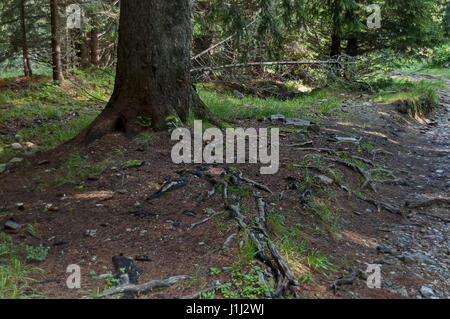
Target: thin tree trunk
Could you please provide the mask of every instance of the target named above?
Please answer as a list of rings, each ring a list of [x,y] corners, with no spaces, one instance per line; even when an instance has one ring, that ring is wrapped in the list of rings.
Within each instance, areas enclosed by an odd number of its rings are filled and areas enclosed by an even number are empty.
[[[27,0],[21,0],[20,3],[20,17],[21,21],[22,41],[22,45],[23,63],[24,75],[27,77],[32,76],[32,71],[29,56],[29,51],[28,47],[26,23],[25,10],[25,1]]]
[[[90,19],[92,26],[92,28],[90,32],[90,61],[92,65],[97,66],[98,66],[99,62],[99,48],[98,29],[96,23],[96,17],[94,13],[90,15]]]
[[[339,1],[341,0],[334,0],[332,6],[332,15],[333,19],[332,24],[332,29],[331,42],[330,55],[331,57],[340,55],[341,53],[341,38],[340,31],[341,27],[339,21],[339,15],[341,14],[339,11]]]
[[[59,82],[63,81],[64,77],[63,76],[62,64],[61,59],[61,45],[60,30],[58,8],[58,4],[57,0],[50,0],[51,21],[52,49],[52,56],[53,76],[53,80]]]
[[[78,67],[82,69],[86,69],[89,67],[90,63],[90,52],[88,43],[86,35],[86,33],[84,30],[80,29],[81,30],[75,30],[77,31],[75,35],[76,38],[75,47],[78,62],[77,60]]]
[[[104,110],[95,121],[78,136],[75,141],[82,141],[87,144],[109,133],[121,132],[128,137],[132,137],[151,127],[155,130],[165,130],[167,126],[167,118],[172,115],[178,115],[183,122],[187,119],[192,98],[192,90],[190,78],[191,27],[190,0],[173,0],[169,1],[151,0],[128,0],[120,2],[119,43],[115,87],[111,98]]]
[[[90,49],[88,43],[87,37],[85,32],[83,31],[82,30],[81,39],[81,48],[80,46],[81,54],[81,68],[84,69],[88,68],[90,63]]]

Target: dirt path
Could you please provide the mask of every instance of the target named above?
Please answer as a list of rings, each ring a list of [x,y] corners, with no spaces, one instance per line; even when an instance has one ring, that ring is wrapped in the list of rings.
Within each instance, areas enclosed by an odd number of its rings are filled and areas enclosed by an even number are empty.
[[[399,296],[413,298],[450,298],[450,151],[450,90],[439,90],[441,109],[423,124],[401,118],[388,106],[350,110],[354,120],[360,124],[365,123],[365,128],[382,137],[380,143],[385,145],[385,149],[392,153],[385,163],[389,167],[404,171],[405,182],[395,187],[386,187],[380,191],[381,198],[398,206],[406,202],[405,212],[408,218],[405,222],[385,223],[379,227],[376,237],[379,258],[377,262],[382,265],[382,291]],[[373,296],[373,291],[364,290],[357,292],[350,292],[351,296],[360,297]],[[450,86],[450,81],[446,79],[446,84]]]
[[[405,164],[410,173],[409,191],[406,195],[406,199],[410,204],[408,210],[410,219],[409,224],[390,227],[385,236],[384,245],[399,261],[397,269],[389,273],[386,284],[390,290],[405,296],[420,298],[450,298],[450,90],[443,90],[439,92],[442,110],[429,121],[427,125],[412,127],[399,134],[398,141],[406,151],[399,153],[398,161]],[[402,272],[430,282],[418,291],[409,290],[395,283],[395,277]],[[432,199],[441,199],[441,202],[437,201],[433,204]],[[446,84],[450,86],[450,81],[446,79]]]
[[[245,176],[270,187],[273,193],[261,192],[270,210],[269,235],[301,282],[296,288],[297,295],[304,298],[450,298],[450,241],[448,196],[450,185],[450,90],[440,91],[442,109],[422,124],[404,117],[391,105],[380,105],[367,102],[367,97],[347,94],[346,118],[328,118],[319,130],[305,130],[269,121],[241,120],[235,127],[264,127],[276,125],[282,127],[279,174],[261,177],[258,165],[238,164],[234,168],[243,172]],[[221,196],[217,194],[206,201],[202,199],[212,188],[209,181],[185,172],[198,169],[196,165],[174,165],[170,159],[171,145],[165,135],[154,135],[143,143],[109,139],[92,146],[84,155],[91,160],[105,156],[105,150],[121,146],[113,156],[115,163],[99,176],[87,176],[81,183],[43,190],[41,185],[61,173],[61,165],[68,165],[57,161],[53,153],[40,154],[25,165],[15,167],[2,174],[0,213],[0,224],[13,217],[21,225],[30,225],[39,230],[37,236],[25,231],[9,232],[15,243],[50,246],[48,257],[36,265],[44,270],[32,287],[47,298],[90,298],[112,284],[112,257],[122,255],[134,258],[141,271],[139,283],[180,275],[192,275],[193,279],[188,283],[146,295],[141,298],[170,298],[193,293],[216,282],[228,283],[233,281],[231,270],[240,267],[239,272],[247,273],[249,260],[241,261],[246,251],[246,237],[235,220],[227,214],[221,214],[191,230],[191,225],[207,219],[212,212],[226,211]],[[365,158],[366,162],[393,172],[401,180],[394,183],[376,183],[375,191],[361,187],[361,174],[337,161],[341,155]],[[346,285],[331,289],[337,278],[366,271],[368,264],[380,264],[382,268],[382,289],[368,289],[364,276],[356,276]],[[239,198],[248,222],[258,213],[253,188],[246,183],[230,190],[229,199]],[[360,199],[337,186],[330,178],[334,178],[360,194],[402,210],[404,217]],[[187,185],[156,200],[148,200],[166,181],[187,178]],[[76,263],[82,270],[82,289],[68,290],[66,267]],[[212,173],[223,177],[228,165],[207,166]],[[144,160],[144,165],[124,169],[124,162]],[[414,207],[417,202],[434,198],[440,199],[424,207]],[[264,270],[263,276],[269,281],[273,279],[268,268],[258,263]],[[356,143],[339,142],[336,137],[355,139]],[[317,152],[318,148],[331,149],[331,154]],[[291,146],[307,142],[308,148]],[[223,244],[230,238],[229,248]]]

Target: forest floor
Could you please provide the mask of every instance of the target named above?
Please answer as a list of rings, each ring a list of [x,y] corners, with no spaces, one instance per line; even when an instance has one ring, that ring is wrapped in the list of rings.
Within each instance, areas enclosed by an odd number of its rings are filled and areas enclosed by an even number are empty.
[[[410,106],[401,99],[381,102],[371,95],[345,91],[333,93],[338,102],[331,105],[327,96],[306,103],[317,113],[295,108],[296,101],[291,102],[288,115],[316,121],[318,126],[297,127],[269,117],[278,113],[271,109],[253,116],[233,118],[232,126],[245,128],[279,127],[281,131],[280,170],[276,175],[259,175],[260,166],[251,164],[177,165],[170,160],[172,146],[167,133],[145,134],[130,142],[119,136],[112,136],[94,143],[84,150],[74,150],[65,145],[51,149],[67,137],[63,128],[76,121],[75,131],[91,119],[102,106],[97,104],[84,107],[82,101],[62,106],[59,111],[47,111],[48,117],[36,116],[32,109],[0,99],[0,110],[15,116],[0,122],[0,135],[5,151],[0,163],[7,163],[0,172],[0,225],[10,224],[0,232],[0,277],[5,279],[0,285],[2,297],[95,298],[103,291],[118,284],[112,260],[113,256],[131,256],[137,266],[137,283],[183,275],[192,277],[171,287],[144,294],[139,298],[176,298],[214,287],[203,294],[202,298],[255,298],[271,295],[274,278],[269,268],[255,259],[255,249],[236,220],[226,209],[220,192],[208,198],[207,194],[213,186],[210,180],[200,177],[207,173],[216,181],[232,178],[234,172],[242,172],[244,176],[269,188],[272,193],[243,181],[227,187],[230,201],[240,202],[241,211],[249,224],[258,213],[257,197],[262,197],[267,204],[267,229],[271,240],[298,280],[295,292],[299,298],[450,298],[450,89],[450,80],[444,79],[445,85],[438,89],[440,106],[430,114],[411,117],[401,113]],[[67,288],[67,267],[74,264],[81,267],[81,289]],[[381,264],[381,289],[370,289],[367,284],[367,267]],[[171,180],[179,183],[181,178],[183,186],[155,199],[148,198]],[[45,146],[38,140],[36,130],[48,139]],[[244,100],[242,108],[248,113],[252,103]],[[24,90],[24,83],[21,78],[15,90]],[[408,76],[415,81],[425,76]],[[15,140],[21,146],[9,147]],[[80,119],[80,114],[87,114],[88,119]]]

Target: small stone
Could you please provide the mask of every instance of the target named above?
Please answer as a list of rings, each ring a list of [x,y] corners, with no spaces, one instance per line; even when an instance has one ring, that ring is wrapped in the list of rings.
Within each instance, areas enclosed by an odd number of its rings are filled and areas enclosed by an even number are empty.
[[[287,118],[283,115],[279,114],[274,114],[276,115],[272,115],[269,117],[270,121],[283,121]]]
[[[16,203],[16,208],[19,210],[24,210],[25,209],[24,204],[25,203]]]
[[[16,151],[23,150],[23,146],[19,143],[14,143],[10,145],[12,149]]]
[[[317,176],[322,183],[328,185],[332,185],[334,182],[334,180],[324,175],[317,175]]]
[[[13,158],[8,162],[11,164],[18,164],[22,162],[23,162],[23,158]]]
[[[26,142],[25,145],[26,148],[30,150],[34,150],[38,148],[36,144],[35,146],[35,144],[30,142]]]
[[[434,292],[433,289],[430,288],[426,286],[422,286],[420,290],[421,295],[426,298],[430,298],[434,296]]]
[[[284,120],[287,125],[301,127],[309,127],[313,124],[309,121],[304,120],[297,118],[288,118]]]
[[[22,228],[22,225],[21,225],[12,219],[11,219],[4,223],[4,228],[8,230],[12,230],[16,231]]]
[[[237,90],[234,90],[233,93],[237,98],[241,99],[245,98],[244,94]]]
[[[94,238],[97,236],[97,230],[93,229],[95,230],[87,230],[86,232],[86,236]]]
[[[125,194],[129,193],[129,191],[125,189],[120,189],[122,190],[117,190],[117,193],[121,194]]]

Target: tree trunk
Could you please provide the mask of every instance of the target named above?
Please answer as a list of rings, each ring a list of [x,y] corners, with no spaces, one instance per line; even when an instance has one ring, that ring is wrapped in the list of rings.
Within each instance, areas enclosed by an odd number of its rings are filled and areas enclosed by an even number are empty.
[[[352,57],[356,57],[358,54],[358,38],[355,36],[351,36],[353,37],[348,38],[346,50],[346,54],[352,56]]]
[[[86,69],[89,67],[90,63],[90,54],[89,47],[85,31],[81,29],[76,29],[75,38],[76,38],[75,45],[75,49],[77,57],[77,65],[82,69]]]
[[[94,13],[89,15],[91,24],[92,24],[92,28],[90,32],[90,61],[92,65],[97,66],[98,66],[99,62],[99,48],[98,29],[96,23],[96,17]]]
[[[332,29],[331,42],[330,55],[331,57],[340,55],[341,53],[341,36],[340,13],[341,15],[340,8],[340,0],[334,0],[331,7],[332,13]]]
[[[60,82],[64,80],[63,74],[61,56],[61,43],[60,30],[58,9],[58,5],[57,0],[50,0],[51,21],[52,51],[53,80],[56,82]]]
[[[24,75],[27,77],[32,76],[32,71],[29,57],[29,53],[27,37],[26,21],[25,14],[25,1],[27,0],[21,0],[19,6],[20,4],[20,17],[21,21],[22,41],[22,47],[23,63]]]
[[[341,39],[339,35],[333,32],[331,40],[331,44],[330,55],[331,57],[340,55],[341,53]]]
[[[86,34],[82,29],[81,38],[80,52],[81,62],[81,67],[82,69],[86,69],[89,67],[90,63],[90,50],[87,39]]]
[[[167,116],[178,115],[182,121],[186,121],[190,108],[192,89],[190,82],[191,27],[190,0],[173,0],[169,1],[151,0],[129,0],[120,2],[119,43],[115,87],[111,98],[104,110],[94,122],[78,136],[87,144],[109,133],[121,132],[130,138],[151,127],[155,130],[163,130],[167,128]]]

